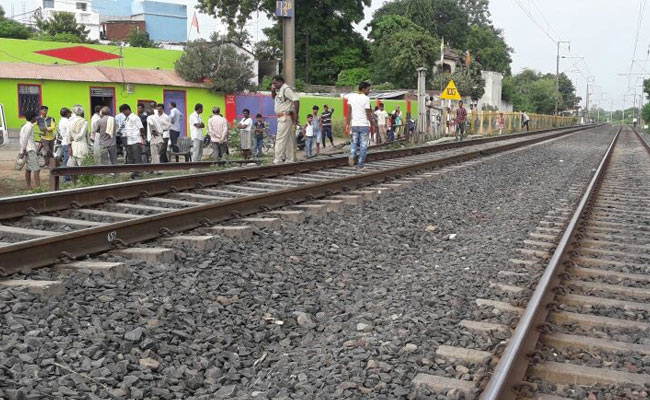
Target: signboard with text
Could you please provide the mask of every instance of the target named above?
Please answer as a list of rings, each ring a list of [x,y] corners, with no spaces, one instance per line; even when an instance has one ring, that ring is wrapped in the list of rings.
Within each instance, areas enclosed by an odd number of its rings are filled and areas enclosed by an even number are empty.
[[[440,97],[441,99],[452,100],[457,100],[457,101],[461,100],[461,98],[460,93],[459,93],[454,81],[452,80],[451,80],[448,85],[442,93]]]
[[[285,0],[283,1],[276,1],[276,16],[281,17],[286,17],[290,18],[293,17],[294,13],[294,0]]]

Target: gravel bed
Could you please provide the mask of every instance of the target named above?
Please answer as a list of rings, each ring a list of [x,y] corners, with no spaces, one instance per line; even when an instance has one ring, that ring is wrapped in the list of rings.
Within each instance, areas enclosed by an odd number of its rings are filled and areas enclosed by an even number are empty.
[[[538,345],[537,352],[541,360],[562,363],[567,363],[580,365],[597,368],[606,368],[624,372],[644,374],[648,374],[650,370],[650,356],[645,356],[635,352],[616,352],[600,351],[596,349],[585,350],[573,348],[569,349],[558,349],[552,346]]]
[[[645,399],[650,397],[650,388],[641,386],[629,385],[595,385],[588,388],[576,385],[554,385],[543,381],[535,377],[529,377],[528,381],[534,383],[537,389],[537,393],[541,393],[553,395],[579,400],[628,400]]]
[[[50,300],[8,290],[0,291],[0,370],[0,389],[10,399],[18,388],[29,398],[105,398],[202,399],[228,398],[323,399],[356,398],[391,399],[414,398],[435,399],[462,398],[462,394],[432,394],[425,388],[414,389],[410,380],[420,372],[474,381],[479,385],[488,367],[451,362],[435,355],[440,344],[495,350],[503,339],[489,335],[471,334],[458,327],[458,322],[487,312],[509,324],[514,316],[478,309],[475,298],[494,293],[487,282],[498,281],[498,270],[508,269],[507,263],[542,218],[577,179],[588,179],[613,135],[610,129],[600,128],[491,160],[477,167],[464,169],[438,180],[415,185],[371,203],[319,220],[308,219],[297,229],[261,230],[246,244],[224,239],[214,251],[202,253],[180,248],[175,263],[155,266],[131,262],[130,277],[113,283],[95,275],[76,275],[65,279],[65,294]],[[54,272],[40,269],[30,276],[49,277]]]

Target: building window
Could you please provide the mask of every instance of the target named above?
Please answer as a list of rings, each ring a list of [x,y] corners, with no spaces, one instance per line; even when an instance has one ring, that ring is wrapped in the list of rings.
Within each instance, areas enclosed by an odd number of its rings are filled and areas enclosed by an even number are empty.
[[[43,0],[43,8],[54,8],[54,0]]]
[[[87,11],[87,3],[83,2],[77,2],[76,5],[76,9],[82,11]]]
[[[18,84],[18,95],[19,117],[24,117],[27,111],[33,111],[38,113],[41,106],[41,87],[38,85],[28,85]]]

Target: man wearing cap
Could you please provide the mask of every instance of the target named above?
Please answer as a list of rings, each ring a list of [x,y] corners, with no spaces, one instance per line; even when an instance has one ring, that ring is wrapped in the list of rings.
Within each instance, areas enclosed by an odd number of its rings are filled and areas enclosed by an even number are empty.
[[[277,129],[274,164],[278,164],[284,162],[295,162],[295,138],[293,132],[293,127],[298,123],[299,107],[299,99],[291,87],[286,84],[284,78],[278,75],[272,79],[272,96],[274,100],[274,110],[277,116]]]

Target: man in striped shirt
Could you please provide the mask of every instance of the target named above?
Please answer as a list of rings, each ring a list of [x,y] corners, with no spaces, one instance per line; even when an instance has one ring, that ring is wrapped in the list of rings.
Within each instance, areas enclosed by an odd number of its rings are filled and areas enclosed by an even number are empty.
[[[326,137],[328,137],[332,146],[334,146],[332,132],[332,116],[334,112],[333,107],[330,112],[328,105],[324,105],[324,109],[321,115],[320,122],[320,130],[322,137],[322,144],[324,149],[326,146]]]

